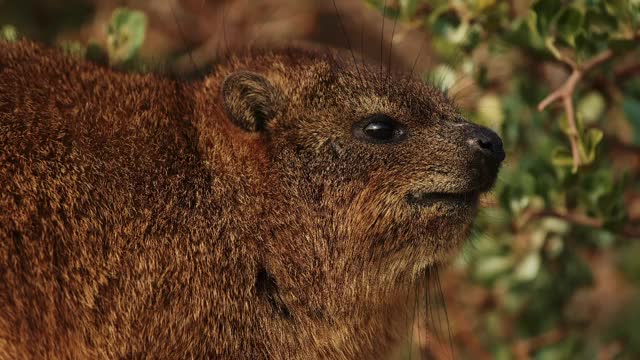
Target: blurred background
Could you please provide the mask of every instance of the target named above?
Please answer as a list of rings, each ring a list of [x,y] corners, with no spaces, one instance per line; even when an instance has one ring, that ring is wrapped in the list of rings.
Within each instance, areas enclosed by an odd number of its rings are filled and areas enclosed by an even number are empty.
[[[336,0],[335,6],[331,0],[152,0],[0,0],[0,37],[12,41],[22,36],[61,47],[70,54],[132,71],[162,71],[186,73],[203,68],[229,50],[303,41],[352,49],[356,55],[387,63],[396,71],[409,72],[446,90],[471,120],[495,129],[504,139],[508,157],[495,191],[486,196],[471,240],[449,267],[440,270],[439,282],[433,282],[426,302],[408,310],[414,325],[410,340],[398,350],[397,359],[640,359],[640,0],[453,0]]]

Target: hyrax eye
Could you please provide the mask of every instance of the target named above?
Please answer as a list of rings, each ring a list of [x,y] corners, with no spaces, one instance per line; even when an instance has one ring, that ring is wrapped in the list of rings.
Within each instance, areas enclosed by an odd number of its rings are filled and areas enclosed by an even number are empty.
[[[401,141],[405,138],[406,132],[404,126],[388,116],[383,114],[374,114],[354,124],[352,130],[354,136],[360,140],[371,143],[378,144],[397,143]]]

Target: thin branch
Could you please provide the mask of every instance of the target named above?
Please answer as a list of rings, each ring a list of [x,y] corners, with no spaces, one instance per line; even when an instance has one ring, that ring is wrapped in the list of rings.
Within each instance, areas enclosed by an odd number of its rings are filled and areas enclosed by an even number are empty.
[[[542,218],[551,217],[561,219],[571,223],[590,227],[599,228],[603,227],[603,223],[600,219],[592,218],[580,214],[564,213],[552,210],[534,210],[532,209],[523,213],[518,223],[514,224],[514,229],[518,231],[522,229],[531,222]]]
[[[596,55],[584,63],[580,64],[556,48],[553,38],[549,38],[545,42],[548,49],[558,60],[568,65],[572,70],[571,74],[565,83],[555,90],[539,103],[538,110],[541,111],[554,102],[561,100],[567,116],[567,120],[569,128],[569,138],[571,145],[573,165],[573,171],[576,171],[582,163],[579,150],[579,135],[577,129],[574,109],[573,104],[573,94],[578,83],[584,76],[587,72],[612,58],[614,54],[612,50],[608,49]],[[630,38],[634,40],[640,38],[640,32],[636,32]]]
[[[514,224],[514,231],[520,231],[527,225],[533,221],[544,218],[549,217],[560,219],[573,224],[599,229],[604,229],[604,220],[577,213],[561,212],[550,210],[533,210],[524,212],[523,214],[518,222]],[[628,223],[619,231],[618,235],[634,238],[640,238],[640,225],[636,224]]]
[[[606,50],[595,56],[580,66],[572,60],[564,56],[560,56],[557,58],[572,67],[572,72],[566,82],[541,101],[538,106],[538,111],[543,111],[546,107],[555,102],[561,100],[566,113],[569,130],[569,138],[571,146],[573,165],[573,170],[576,171],[581,164],[581,159],[579,149],[579,134],[577,129],[573,101],[573,96],[576,86],[583,77],[586,72],[610,59],[613,55],[612,50]]]
[[[554,38],[550,37],[549,37],[545,40],[545,44],[547,48],[556,59],[568,65],[573,69],[577,68],[578,66],[576,62],[571,58],[562,53],[555,45]]]
[[[595,56],[585,63],[582,67],[582,73],[586,72],[610,59],[613,55],[613,51],[609,49]]]
[[[623,81],[627,79],[632,79],[635,74],[640,73],[640,63],[637,63],[625,68],[621,69],[620,70],[615,72],[615,79],[618,80]]]

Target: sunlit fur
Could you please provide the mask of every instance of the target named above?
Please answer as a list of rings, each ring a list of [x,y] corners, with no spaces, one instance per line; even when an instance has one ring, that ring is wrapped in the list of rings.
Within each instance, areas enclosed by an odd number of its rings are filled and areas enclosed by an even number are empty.
[[[407,334],[405,312],[408,297],[427,268],[445,260],[467,236],[476,211],[476,201],[425,206],[409,203],[406,196],[434,192],[485,192],[494,181],[496,168],[488,169],[466,142],[470,126],[441,93],[415,80],[380,73],[377,66],[356,68],[348,59],[333,53],[291,49],[269,52],[252,52],[226,60],[203,79],[187,82],[150,75],[124,74],[77,60],[27,42],[0,45],[0,359],[34,358],[209,357],[233,359],[286,358],[382,358]],[[262,75],[278,95],[258,98],[271,114],[262,130],[239,128],[228,114],[242,113],[252,103],[221,95],[222,82],[240,70]],[[402,143],[374,145],[353,138],[351,124],[373,113],[385,113],[405,125],[409,134]]]

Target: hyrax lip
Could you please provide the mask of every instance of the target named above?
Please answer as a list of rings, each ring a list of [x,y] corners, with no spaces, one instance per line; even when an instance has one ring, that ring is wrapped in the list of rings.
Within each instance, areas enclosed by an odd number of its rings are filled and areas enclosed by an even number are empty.
[[[471,191],[467,192],[458,193],[436,192],[431,192],[416,194],[411,193],[407,195],[407,202],[412,205],[429,206],[436,204],[457,205],[472,205],[477,202],[479,195],[479,191]]]

